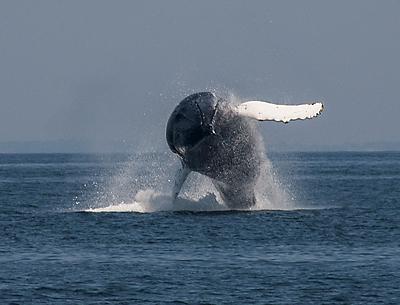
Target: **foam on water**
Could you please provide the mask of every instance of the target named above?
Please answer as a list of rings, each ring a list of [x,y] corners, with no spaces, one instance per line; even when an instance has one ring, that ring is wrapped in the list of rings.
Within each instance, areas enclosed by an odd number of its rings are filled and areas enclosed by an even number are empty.
[[[226,210],[226,207],[218,202],[213,194],[209,194],[197,200],[192,200],[184,198],[179,198],[174,202],[172,202],[172,196],[167,194],[160,193],[152,189],[148,189],[146,190],[142,190],[137,193],[134,199],[131,203],[122,203],[99,208],[90,208],[84,211],[89,212],[127,212],[148,213],[162,211],[213,211]]]

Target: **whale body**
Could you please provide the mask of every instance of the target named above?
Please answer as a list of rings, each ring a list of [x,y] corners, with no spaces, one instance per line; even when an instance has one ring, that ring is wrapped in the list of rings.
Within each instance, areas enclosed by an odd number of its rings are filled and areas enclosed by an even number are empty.
[[[246,208],[255,205],[255,198],[253,186],[258,177],[261,159],[254,134],[255,130],[250,119],[237,115],[227,101],[209,92],[202,92],[187,96],[175,109],[168,120],[166,134],[168,144],[171,150],[181,158],[183,165],[187,170],[197,172],[211,178],[214,185],[221,195],[227,206],[231,208]]]
[[[200,92],[191,95],[182,100],[176,107],[169,118],[166,129],[166,139],[171,151],[178,155],[183,166],[177,173],[172,197],[176,198],[188,174],[192,171],[197,172],[211,178],[212,182],[220,194],[225,204],[232,209],[245,209],[254,206],[256,202],[254,187],[260,173],[260,167],[262,160],[262,149],[258,140],[259,135],[254,120],[273,120],[287,122],[293,119],[299,119],[308,118],[319,114],[322,110],[322,104],[317,106],[321,109],[317,111],[315,104],[294,106],[284,105],[276,105],[264,102],[254,101],[243,103],[237,106],[211,92]],[[317,113],[313,115],[311,110],[312,106]]]

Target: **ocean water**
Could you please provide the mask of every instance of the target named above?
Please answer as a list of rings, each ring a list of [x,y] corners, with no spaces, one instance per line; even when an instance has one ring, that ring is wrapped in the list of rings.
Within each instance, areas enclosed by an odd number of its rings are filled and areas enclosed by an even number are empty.
[[[283,153],[269,155],[271,161],[265,182],[266,192],[271,191],[271,198],[264,194],[263,203],[252,211],[227,211],[207,180],[193,174],[176,205],[172,204],[168,193],[177,163],[171,154],[101,155],[59,154],[0,154],[0,304],[400,304],[400,152],[360,153],[338,152],[334,153]]]

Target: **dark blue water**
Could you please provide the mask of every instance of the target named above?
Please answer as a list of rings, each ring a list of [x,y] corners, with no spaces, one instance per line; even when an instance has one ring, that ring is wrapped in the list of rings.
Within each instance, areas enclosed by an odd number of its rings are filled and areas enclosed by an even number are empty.
[[[108,194],[109,185],[133,185],[154,175],[154,160],[164,156],[86,155],[0,155],[0,304],[398,304],[400,300],[400,153],[292,153],[272,155],[271,159],[285,181],[289,182],[297,200],[307,209],[283,211],[160,211],[152,213],[91,213],[82,211],[94,205],[97,199],[108,200],[106,196],[122,201],[134,196],[135,190],[122,187],[118,194]],[[135,162],[142,165],[131,170]],[[161,175],[155,175],[155,179],[163,179]]]

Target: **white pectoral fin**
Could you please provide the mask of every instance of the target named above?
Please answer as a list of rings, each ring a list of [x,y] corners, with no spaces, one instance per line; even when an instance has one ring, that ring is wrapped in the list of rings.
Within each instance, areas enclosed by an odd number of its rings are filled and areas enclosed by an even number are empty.
[[[243,103],[236,107],[237,112],[241,115],[247,117],[261,121],[265,121],[267,120],[287,123],[293,120],[298,120],[309,119],[315,117],[320,114],[323,110],[323,104],[320,102],[315,102],[311,104],[293,105],[281,105],[273,104],[268,102],[260,101],[249,101]]]
[[[189,170],[183,163],[182,166],[178,171],[177,171],[173,188],[173,192],[172,197],[173,195],[173,201],[176,199],[187,177],[190,172],[190,168]]]

